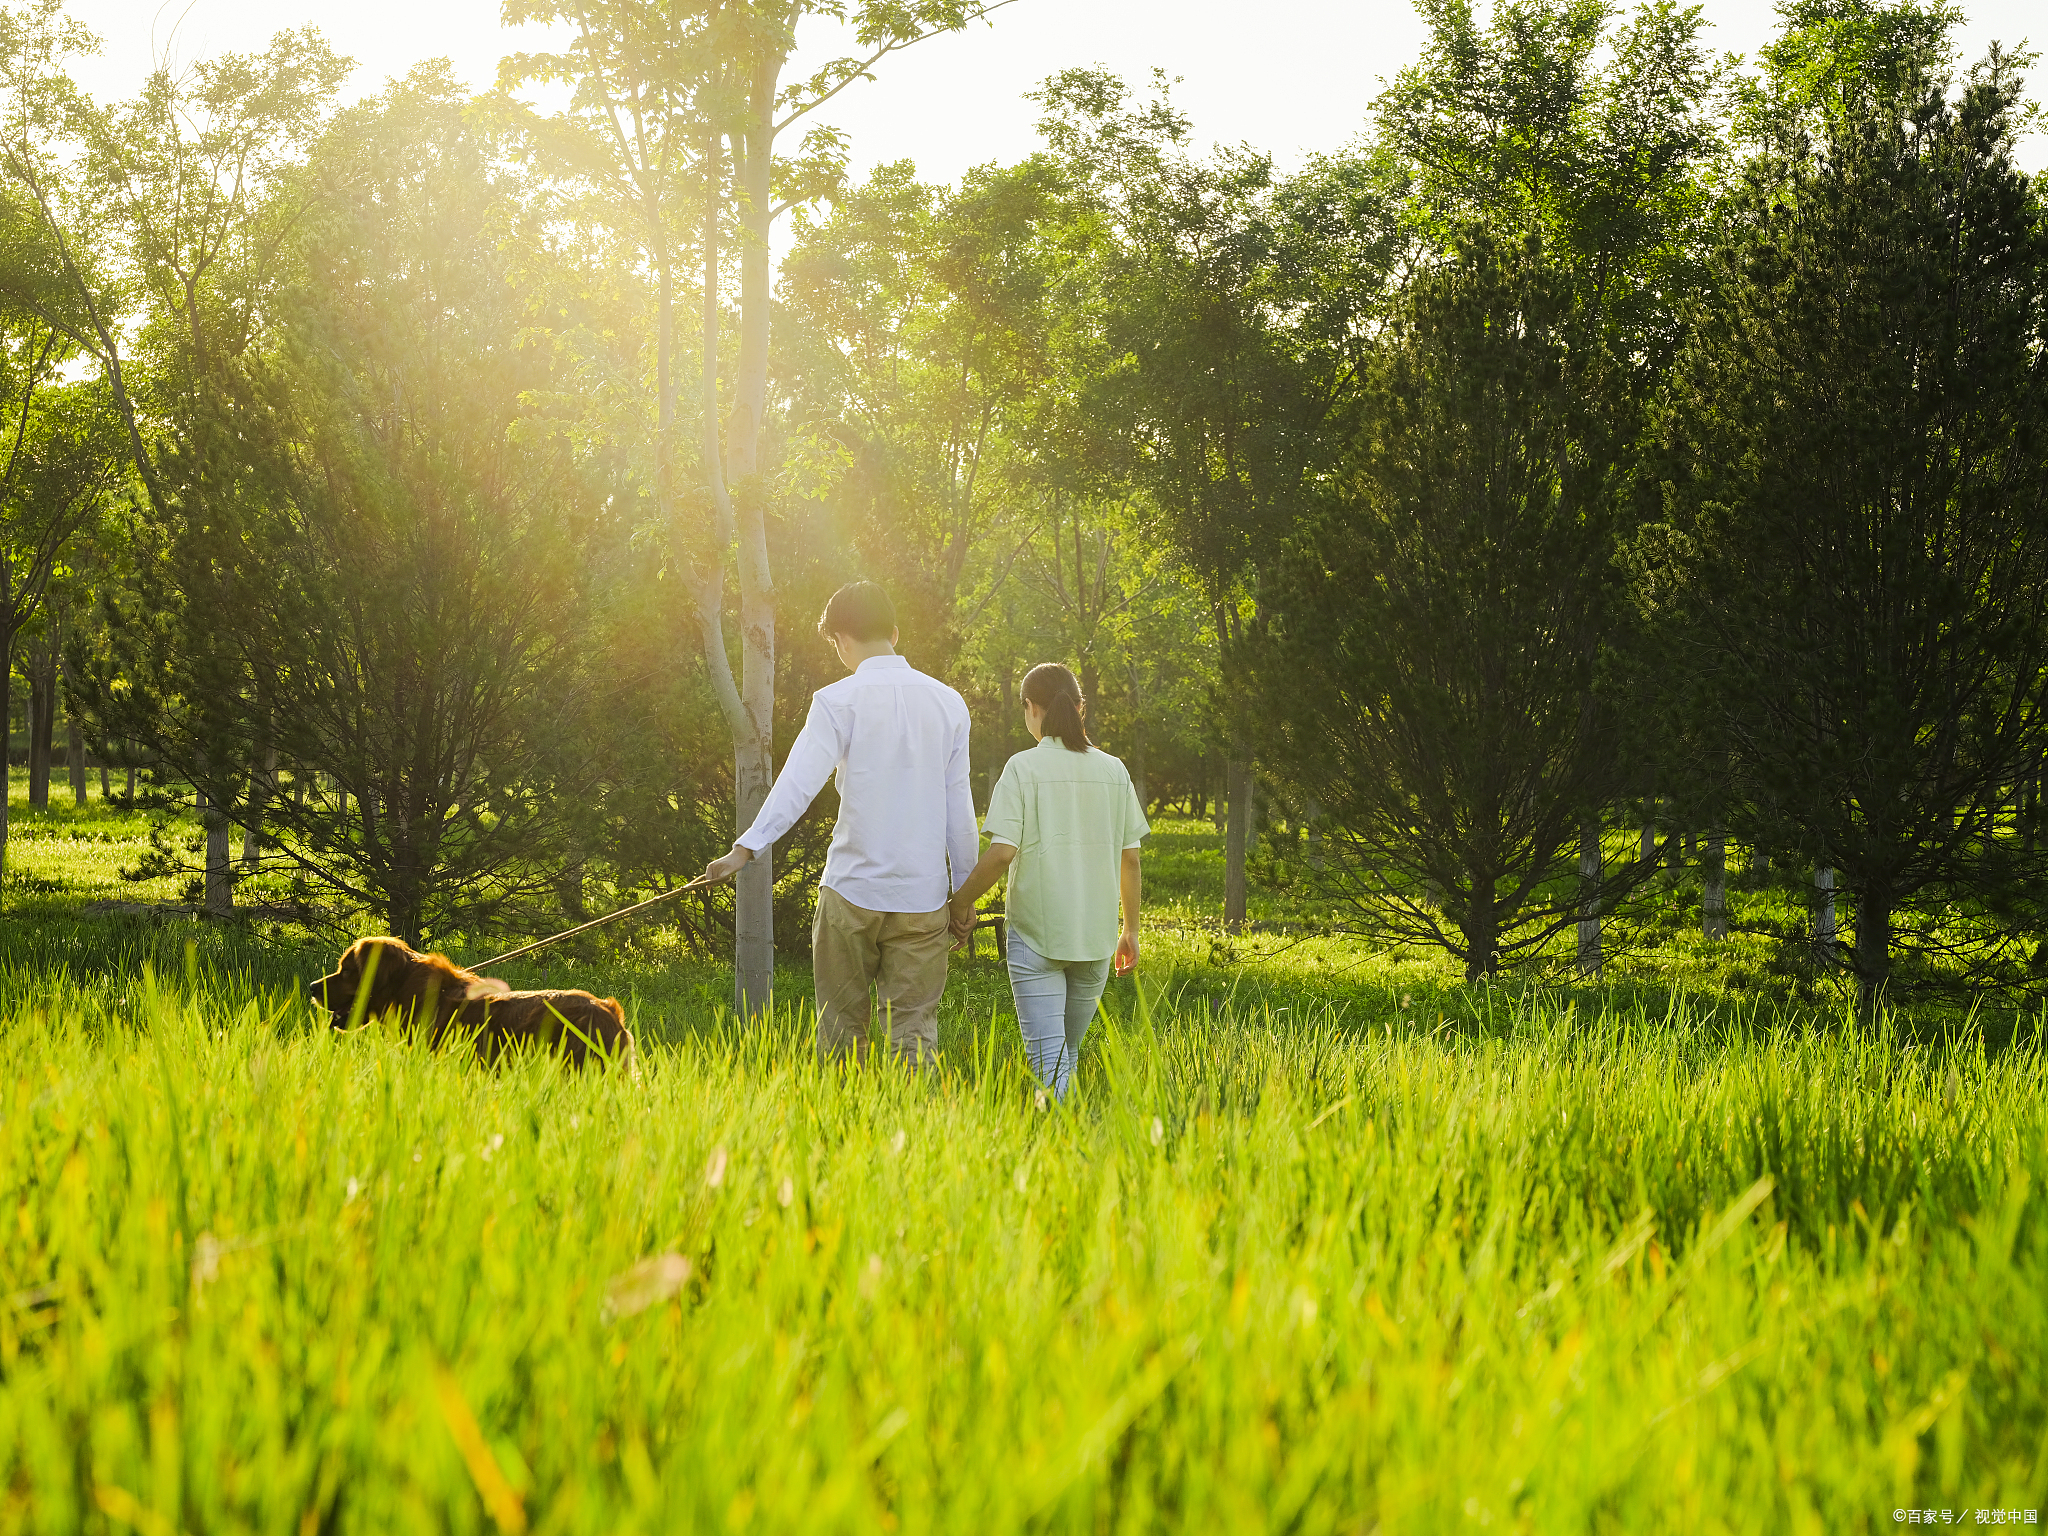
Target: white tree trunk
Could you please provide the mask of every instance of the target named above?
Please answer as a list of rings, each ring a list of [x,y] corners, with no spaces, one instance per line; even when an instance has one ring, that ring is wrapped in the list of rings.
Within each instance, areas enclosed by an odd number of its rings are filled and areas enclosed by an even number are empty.
[[[28,803],[31,809],[47,811],[54,730],[54,707],[56,691],[56,669],[53,655],[47,652],[41,655],[32,654],[27,668],[30,684],[29,709],[29,776]]]
[[[69,659],[60,653],[59,665],[63,682],[62,694],[66,719],[67,747],[67,766],[76,809],[84,809],[88,800],[88,789],[85,744],[82,727],[73,709],[73,678]]]
[[[742,823],[751,823],[772,785],[776,632],[776,603],[766,536],[767,486],[759,456],[765,423],[772,300],[771,242],[774,199],[772,168],[776,91],[782,59],[771,54],[761,58],[750,93],[750,123],[743,156],[734,166],[741,226],[739,344],[732,413],[728,423],[726,468],[734,491],[742,661],[741,697],[746,729],[736,741],[736,791]],[[764,1015],[770,1007],[774,962],[773,875],[771,859],[759,856],[743,869],[736,883],[736,1001],[742,1016]]]
[[[231,916],[234,910],[233,877],[230,859],[230,824],[202,794],[199,798],[199,808],[205,833],[205,857],[203,907],[208,914],[220,917]]]
[[[259,867],[260,855],[259,829],[265,807],[278,788],[278,753],[274,747],[266,751],[263,761],[251,774],[249,825],[244,827],[241,848],[241,866],[245,874],[254,874]]]
[[[763,849],[735,876],[735,1007],[742,1018],[765,1017],[772,1004],[774,945],[773,906],[773,845]],[[739,823],[749,825],[766,797],[772,776],[772,763],[764,750],[736,752],[736,782],[739,793]]]
[[[67,719],[67,751],[69,775],[76,808],[84,809],[88,802],[88,781],[85,746],[82,728],[75,717]]]
[[[1814,884],[1816,892],[1815,939],[1825,958],[1831,961],[1837,937],[1837,924],[1835,898],[1835,870],[1828,866],[1817,866],[1814,873]]]
[[[1233,756],[1228,765],[1229,798],[1226,842],[1225,925],[1231,929],[1241,928],[1247,916],[1247,852],[1251,836],[1255,794],[1251,761]]]
[[[1728,933],[1726,893],[1726,834],[1717,827],[1706,837],[1704,862],[1705,882],[1702,901],[1702,936],[1711,941],[1725,940]]]

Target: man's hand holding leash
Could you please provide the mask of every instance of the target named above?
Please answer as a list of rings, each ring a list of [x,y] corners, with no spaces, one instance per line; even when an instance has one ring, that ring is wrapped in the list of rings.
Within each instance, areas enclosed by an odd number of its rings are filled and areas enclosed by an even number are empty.
[[[718,883],[731,878],[753,858],[753,851],[736,843],[727,854],[709,863],[701,875],[688,883],[685,889],[694,889]]]

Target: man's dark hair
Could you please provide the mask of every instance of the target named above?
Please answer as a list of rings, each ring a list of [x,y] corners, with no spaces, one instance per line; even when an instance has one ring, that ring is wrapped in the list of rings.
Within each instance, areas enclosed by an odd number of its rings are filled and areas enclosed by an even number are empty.
[[[862,642],[889,639],[896,627],[896,617],[892,603],[882,588],[873,582],[862,580],[843,585],[829,599],[818,621],[818,633],[827,638],[842,633]]]

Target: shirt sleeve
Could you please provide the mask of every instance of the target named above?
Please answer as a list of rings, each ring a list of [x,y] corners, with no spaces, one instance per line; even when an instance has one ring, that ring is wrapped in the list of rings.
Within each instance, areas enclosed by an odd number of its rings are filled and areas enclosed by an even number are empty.
[[[1006,765],[991,795],[989,809],[982,829],[992,842],[1021,847],[1024,834],[1024,806],[1020,782],[1013,770],[1014,759]]]
[[[755,854],[782,838],[807,809],[845,754],[842,724],[818,696],[813,695],[806,720],[753,824],[735,841]]]
[[[950,890],[957,890],[966,882],[977,861],[979,847],[970,783],[970,743],[971,721],[963,705],[954,731],[946,769],[946,842],[950,871]]]
[[[1126,794],[1125,825],[1122,846],[1126,849],[1138,847],[1142,838],[1149,834],[1150,828],[1134,784],[1126,775]]]

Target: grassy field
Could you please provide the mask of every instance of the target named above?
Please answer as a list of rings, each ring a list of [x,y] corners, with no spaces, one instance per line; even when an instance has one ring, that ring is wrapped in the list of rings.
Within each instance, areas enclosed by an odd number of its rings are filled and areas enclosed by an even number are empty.
[[[1370,944],[1341,932],[1344,914],[1314,901],[1300,859],[1266,848],[1253,860],[1250,933],[1226,934],[1220,922],[1222,843],[1209,822],[1161,817],[1146,851],[1148,969],[1181,1001],[1289,1017],[1330,1009],[1362,1025],[1393,1017],[1469,1022],[1475,1005],[1456,965],[1428,949]],[[0,956],[72,945],[97,953],[113,943],[131,965],[144,955],[175,969],[188,942],[208,961],[278,985],[320,974],[340,947],[336,937],[263,920],[224,930],[196,920],[78,918],[90,903],[175,904],[188,897],[181,878],[126,879],[150,851],[151,816],[113,811],[96,794],[81,810],[60,793],[48,812],[27,812],[25,773],[15,769],[5,908],[14,937],[0,931]],[[1805,893],[1793,883],[1756,880],[1738,866],[1728,889],[1733,936],[1712,944],[1701,938],[1698,875],[1681,870],[1661,879],[1636,922],[1608,928],[1609,974],[1601,987],[1575,987],[1555,963],[1514,983],[1539,982],[1547,998],[1586,1010],[1712,1006],[1793,1018],[1832,1012],[1849,1001],[1847,981],[1817,972],[1804,946]],[[673,929],[629,923],[502,969],[514,984],[548,984],[565,976],[643,1004],[639,1026],[657,1037],[700,1016],[731,994],[729,968],[680,948]],[[978,958],[957,961],[943,1021],[949,1051],[1009,1002],[1007,985],[986,934]],[[1966,1023],[2000,1039],[2031,1028],[2036,1008],[1991,997],[1919,1000],[1901,1027],[1932,1039]],[[782,934],[789,961],[778,974],[778,990],[794,1007],[809,1003],[807,932]],[[500,933],[447,944],[457,960],[478,961],[520,941]],[[283,876],[265,873],[240,886],[237,899],[265,903],[286,895]],[[186,818],[169,822],[167,842],[197,864],[199,828]]]
[[[550,970],[625,997],[646,1047],[639,1077],[430,1057],[375,1029],[344,1036],[314,1025],[294,990],[325,952],[290,932],[80,915],[85,899],[136,894],[113,875],[136,823],[91,811],[16,821],[0,984],[0,1531],[1604,1531],[1872,1531],[1928,1509],[1935,1523],[2023,1523],[2048,1495],[2048,1119],[2041,1021],[2013,1016],[1994,1040],[1901,1022],[1879,1029],[1658,977],[1610,991],[1460,987],[1428,957],[1377,955],[1346,939],[1226,939],[1205,918],[1198,828],[1163,837],[1143,988],[1115,987],[1068,1107],[1038,1105],[992,958],[956,965],[938,1073],[820,1069],[795,968],[773,1025],[736,1030],[718,966],[663,953],[658,934]]]

